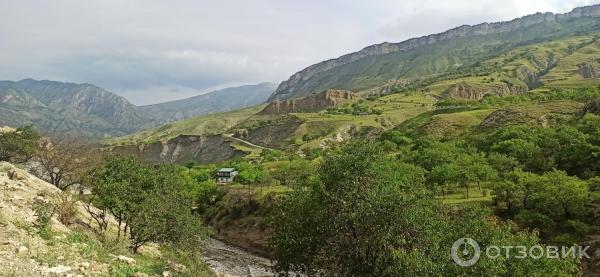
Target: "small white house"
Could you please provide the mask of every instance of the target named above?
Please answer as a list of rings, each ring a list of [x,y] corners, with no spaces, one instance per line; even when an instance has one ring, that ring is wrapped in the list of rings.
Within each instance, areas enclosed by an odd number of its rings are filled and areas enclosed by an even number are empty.
[[[217,173],[217,179],[218,183],[222,183],[223,184],[228,183],[232,183],[234,179],[234,177],[239,173],[233,168],[221,168]]]

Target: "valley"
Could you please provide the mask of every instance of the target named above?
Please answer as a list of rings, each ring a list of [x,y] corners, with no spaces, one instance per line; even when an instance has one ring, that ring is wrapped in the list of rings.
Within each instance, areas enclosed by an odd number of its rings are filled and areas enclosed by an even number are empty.
[[[591,5],[563,13],[538,13],[503,22],[464,25],[439,33],[392,43],[384,42],[306,67],[279,84],[265,83],[227,88],[189,98],[146,106],[135,106],[122,97],[94,85],[31,80],[0,81],[0,224],[10,235],[0,234],[0,250],[10,258],[0,258],[0,275],[5,272],[11,259],[16,267],[9,276],[56,273],[111,276],[598,276],[600,265],[600,5]],[[489,256],[489,248],[505,249],[541,249],[540,257],[514,257],[515,252]],[[551,248],[587,246],[587,256],[550,256]],[[248,59],[242,58],[228,74],[247,66]],[[186,49],[183,56],[201,59]],[[239,42],[247,48],[260,42]],[[460,264],[470,259],[474,264]]]

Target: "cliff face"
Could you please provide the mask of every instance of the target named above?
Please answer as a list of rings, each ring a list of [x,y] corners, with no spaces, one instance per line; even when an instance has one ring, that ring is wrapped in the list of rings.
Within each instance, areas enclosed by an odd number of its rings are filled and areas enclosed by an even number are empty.
[[[313,112],[340,105],[361,98],[350,91],[329,89],[317,94],[306,97],[284,101],[276,100],[264,108],[259,114],[281,114],[297,112]]]
[[[528,88],[509,84],[496,84],[484,87],[472,85],[464,82],[453,85],[447,91],[448,96],[454,98],[459,98],[473,100],[480,100],[485,96],[489,94],[493,94],[497,95],[504,96],[512,94],[520,94],[526,92]]]
[[[181,135],[165,142],[155,142],[150,144],[117,146],[112,147],[111,151],[117,154],[126,155],[131,155],[139,157],[142,161],[152,163],[184,163],[188,162],[209,163],[218,162],[243,155],[244,153],[230,146],[224,138],[218,135],[205,137],[188,135]]]
[[[366,47],[360,51],[344,55],[338,58],[325,61],[312,65],[294,74],[287,80],[282,82],[274,93],[270,96],[269,101],[294,98],[310,92],[306,85],[311,78],[317,78],[322,73],[357,61],[368,57],[377,56],[398,52],[408,51],[425,45],[429,45],[456,38],[480,36],[494,34],[504,33],[528,27],[545,22],[564,22],[573,18],[592,17],[600,17],[600,5],[596,5],[585,7],[577,8],[566,14],[538,13],[520,18],[505,22],[489,23],[484,23],[472,26],[468,25],[464,25],[441,33],[411,39],[397,43],[390,43],[386,42]]]
[[[597,61],[583,63],[579,65],[579,72],[581,76],[585,79],[589,79],[598,78],[599,74],[600,62],[600,60],[595,60]]]

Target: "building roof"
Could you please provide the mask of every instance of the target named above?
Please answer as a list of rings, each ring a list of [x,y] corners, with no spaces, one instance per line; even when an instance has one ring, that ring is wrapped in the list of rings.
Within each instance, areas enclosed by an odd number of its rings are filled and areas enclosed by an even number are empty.
[[[221,172],[231,172],[235,171],[235,168],[222,168],[218,171]]]

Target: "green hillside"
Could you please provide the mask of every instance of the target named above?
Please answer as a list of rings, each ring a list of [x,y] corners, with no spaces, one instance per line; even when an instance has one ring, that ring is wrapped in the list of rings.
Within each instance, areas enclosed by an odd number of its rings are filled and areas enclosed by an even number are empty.
[[[517,47],[468,67],[424,80],[417,85],[399,88],[388,93],[377,93],[355,103],[322,111],[274,115],[256,114],[265,106],[258,106],[232,112],[211,114],[165,125],[159,128],[144,131],[110,141],[111,144],[132,144],[169,139],[180,134],[195,135],[233,134],[253,144],[279,149],[325,148],[329,145],[355,137],[368,137],[396,128],[406,131],[434,136],[439,138],[457,136],[469,129],[477,127],[490,116],[507,117],[512,115],[514,121],[545,122],[545,117],[554,118],[564,115],[571,115],[581,108],[581,103],[570,97],[557,96],[550,92],[556,89],[566,90],[599,85],[599,67],[600,42],[596,33],[592,35],[579,35]],[[550,102],[545,98],[554,98]]]
[[[327,89],[343,89],[368,93],[388,92],[400,89],[410,89],[432,81],[464,74],[474,67],[480,67],[484,61],[494,58],[503,57],[519,62],[519,57],[513,57],[515,48],[526,47],[543,42],[553,42],[569,37],[583,35],[589,38],[598,34],[598,26],[600,19],[595,15],[600,7],[590,6],[565,14],[540,13],[506,22],[488,23],[472,26],[463,26],[438,34],[412,39],[398,43],[385,43],[368,47],[360,51],[314,65],[297,73],[281,84],[271,99],[284,99],[297,98]],[[536,53],[538,59],[532,61],[535,65],[529,64],[525,67],[531,70],[544,71],[554,55],[566,54],[560,52],[561,45],[546,45],[547,53]],[[531,88],[537,86],[536,82],[531,82],[524,76],[513,76],[515,84],[520,80]],[[581,45],[576,42],[565,46],[567,53]],[[506,66],[511,66],[508,59]]]
[[[194,117],[189,119],[164,125],[158,128],[150,129],[118,138],[107,140],[105,142],[112,145],[146,143],[169,139],[177,136],[181,134],[190,135],[209,135],[220,134],[225,132],[235,125],[261,110],[266,105],[260,105],[230,112],[217,113],[213,114]]]

